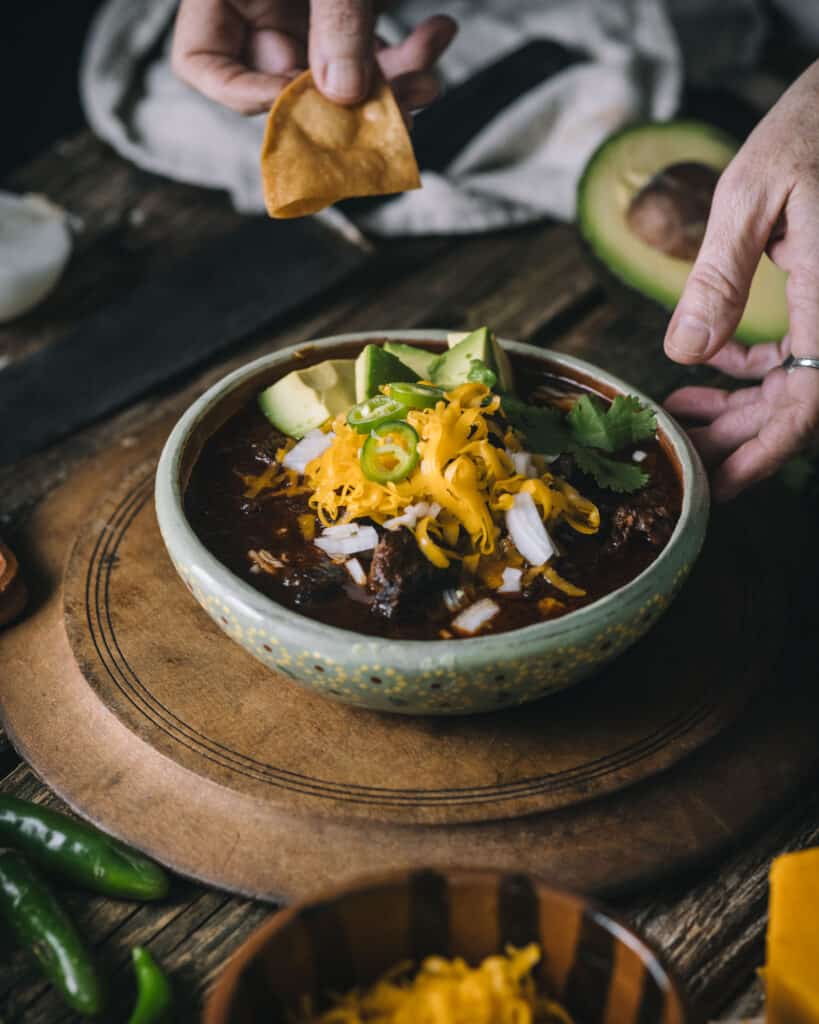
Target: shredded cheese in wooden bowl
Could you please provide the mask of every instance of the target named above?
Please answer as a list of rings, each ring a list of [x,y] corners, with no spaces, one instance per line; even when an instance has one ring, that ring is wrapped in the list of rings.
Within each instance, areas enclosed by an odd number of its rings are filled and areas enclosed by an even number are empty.
[[[572,1019],[560,1004],[538,992],[532,970],[542,957],[539,946],[533,943],[521,949],[508,947],[506,955],[489,956],[477,967],[471,967],[461,958],[448,959],[436,956],[426,958],[415,976],[410,978],[411,963],[399,964],[367,989],[351,991],[337,999],[335,1005],[319,1015],[312,1015],[308,1006],[297,1024],[573,1024]]]

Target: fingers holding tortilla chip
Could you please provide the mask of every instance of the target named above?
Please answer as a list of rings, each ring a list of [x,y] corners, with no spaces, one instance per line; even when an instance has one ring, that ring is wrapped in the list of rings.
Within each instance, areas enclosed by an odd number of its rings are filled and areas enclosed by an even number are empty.
[[[344,198],[396,193],[421,187],[418,167],[402,114],[386,81],[377,78],[369,99],[354,106],[340,106],[325,98],[315,86],[311,72],[305,71],[281,92],[268,116],[261,156],[261,171],[266,207],[271,218],[291,218],[312,214]]]

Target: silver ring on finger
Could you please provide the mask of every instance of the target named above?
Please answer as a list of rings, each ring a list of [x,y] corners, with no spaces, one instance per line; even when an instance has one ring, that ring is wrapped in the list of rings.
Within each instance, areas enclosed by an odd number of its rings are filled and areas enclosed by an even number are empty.
[[[819,358],[801,357],[797,357],[791,354],[781,363],[781,368],[789,373],[798,368],[809,368],[819,370]]]

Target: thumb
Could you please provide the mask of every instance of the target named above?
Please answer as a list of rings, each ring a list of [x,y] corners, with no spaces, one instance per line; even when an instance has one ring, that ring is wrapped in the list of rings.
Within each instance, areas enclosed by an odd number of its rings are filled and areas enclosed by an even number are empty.
[[[763,182],[747,178],[738,166],[731,165],[721,177],[714,194],[703,242],[668,327],[665,339],[665,353],[676,362],[689,364],[707,361],[731,338],[743,314],[754,273],[766,246],[778,210],[773,210]]]
[[[312,0],[310,20],[309,51],[310,66],[317,86],[329,99],[342,104],[351,104],[364,99],[368,95],[374,60],[374,17],[370,0]]]

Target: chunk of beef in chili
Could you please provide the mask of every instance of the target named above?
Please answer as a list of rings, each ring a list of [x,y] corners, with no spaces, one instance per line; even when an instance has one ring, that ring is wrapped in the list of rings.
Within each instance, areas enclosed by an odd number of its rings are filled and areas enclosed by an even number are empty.
[[[308,608],[338,595],[349,578],[344,566],[333,561],[323,552],[313,544],[304,542],[297,527],[298,517],[310,511],[305,495],[276,498],[279,509],[286,509],[289,528],[282,538],[280,557],[284,564],[276,573],[278,583],[291,592],[294,605],[301,608]],[[274,543],[272,552],[277,555],[277,549]]]
[[[665,546],[672,534],[676,521],[676,515],[669,507],[663,489],[650,486],[633,494],[621,495],[599,488],[592,478],[578,470],[571,455],[563,453],[550,468],[578,489],[598,506],[601,516],[601,536],[608,536],[604,550],[613,553],[619,551],[633,538],[641,538],[653,547],[660,549]],[[568,528],[558,532],[559,539],[572,539]]]
[[[662,492],[649,488],[630,496],[616,506],[611,513],[611,523],[607,549],[615,552],[623,546],[635,535],[641,536],[647,543],[656,548],[663,548],[670,538],[675,524],[675,519],[671,511],[667,506]]]
[[[348,577],[345,568],[322,555],[316,558],[300,558],[289,563],[279,571],[278,578],[281,585],[291,591],[294,605],[301,608],[308,608],[338,595]]]
[[[385,531],[374,549],[368,577],[368,589],[375,595],[371,608],[372,612],[386,619],[391,619],[408,610],[414,601],[428,602],[431,594],[438,596],[449,579],[447,572],[434,566],[421,552],[411,532],[403,528],[396,531]]]

